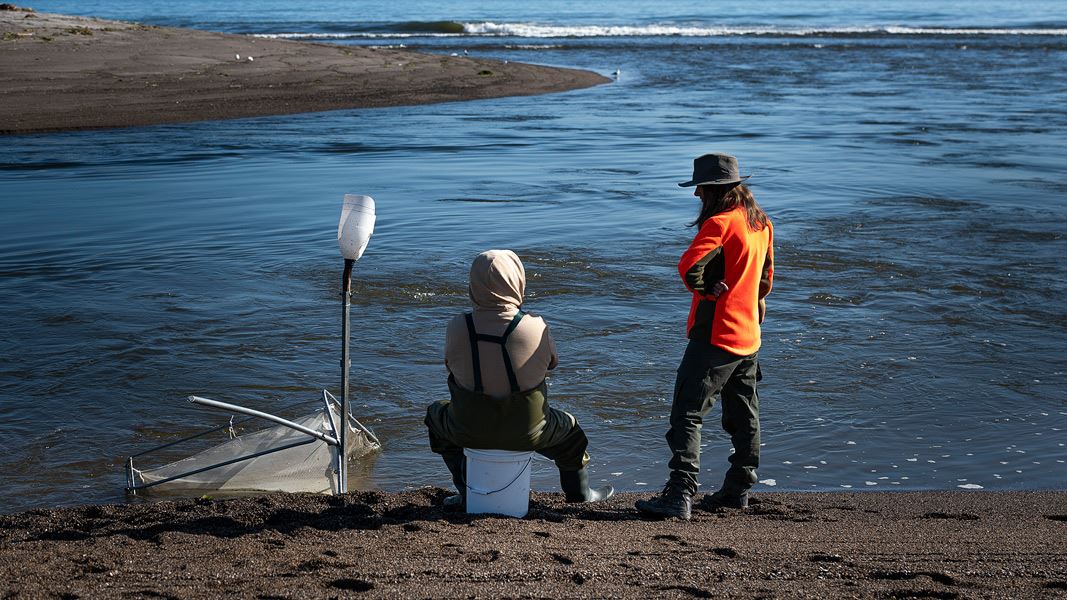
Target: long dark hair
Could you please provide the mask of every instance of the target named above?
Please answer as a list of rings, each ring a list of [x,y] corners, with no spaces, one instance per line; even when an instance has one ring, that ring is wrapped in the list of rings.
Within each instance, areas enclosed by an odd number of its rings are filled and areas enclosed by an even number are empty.
[[[768,216],[758,204],[749,188],[743,184],[729,185],[708,185],[700,187],[712,190],[712,194],[706,196],[697,219],[688,225],[700,227],[710,218],[715,215],[735,209],[739,206],[743,206],[747,214],[747,220],[749,227],[752,231],[760,231],[768,225]]]

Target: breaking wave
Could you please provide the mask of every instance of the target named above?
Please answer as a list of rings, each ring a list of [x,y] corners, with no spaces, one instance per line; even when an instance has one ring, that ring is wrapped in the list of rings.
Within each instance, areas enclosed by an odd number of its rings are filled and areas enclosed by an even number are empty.
[[[745,36],[809,37],[905,36],[1009,36],[1018,35],[1067,36],[1067,29],[1048,27],[993,28],[971,27],[952,28],[893,26],[817,27],[751,26],[713,26],[662,24],[640,25],[554,25],[530,23],[514,23],[433,21],[419,22],[387,23],[353,26],[346,31],[260,33],[257,37],[295,39],[346,39],[462,36],[473,37],[564,38],[614,37],[712,37]]]

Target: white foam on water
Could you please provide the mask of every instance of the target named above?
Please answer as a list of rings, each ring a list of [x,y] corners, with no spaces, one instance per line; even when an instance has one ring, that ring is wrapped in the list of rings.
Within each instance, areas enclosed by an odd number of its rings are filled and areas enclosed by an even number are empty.
[[[440,37],[453,36],[460,34],[430,33],[406,33],[394,32],[382,33],[360,32],[335,33],[317,32],[281,32],[279,33],[265,33],[251,34],[251,37],[270,39],[317,40],[375,39],[384,38]]]
[[[918,460],[918,458],[907,458],[906,461],[911,462],[917,462]]]
[[[806,469],[818,469],[818,466],[812,465],[807,465],[802,468]]]
[[[521,22],[486,22],[461,23],[463,32],[388,32],[384,31],[372,32],[361,31],[328,33],[316,32],[287,32],[256,34],[254,37],[292,39],[356,39],[471,36],[478,37],[569,38],[612,37],[710,37],[763,35],[796,37],[838,35],[1034,35],[1061,36],[1067,35],[1067,29],[1013,28],[930,28],[893,26],[873,27],[824,27],[736,26],[710,25],[681,25],[668,23],[640,25],[610,24],[569,25]]]
[[[841,484],[840,487],[845,488],[851,488],[854,486],[847,484]]]
[[[865,481],[865,485],[870,486],[874,486],[878,485],[878,483],[874,481]]]
[[[781,464],[787,465],[791,465],[793,464],[792,461],[783,461],[783,463]]]
[[[774,479],[764,479],[766,480],[761,480],[757,483],[763,484],[769,486],[776,486],[776,480]]]
[[[826,463],[828,462],[824,460],[820,460],[819,463],[819,464],[824,465],[828,464]]]
[[[846,445],[856,445],[856,442],[850,440],[846,442]]]
[[[649,485],[645,482],[635,482],[635,485],[642,486],[646,486]]]
[[[957,486],[958,488],[967,489],[972,489],[974,490],[983,489],[983,486],[977,484],[969,483],[967,484],[962,484]]]
[[[623,472],[613,472],[609,474],[613,476],[619,476],[623,475]]]

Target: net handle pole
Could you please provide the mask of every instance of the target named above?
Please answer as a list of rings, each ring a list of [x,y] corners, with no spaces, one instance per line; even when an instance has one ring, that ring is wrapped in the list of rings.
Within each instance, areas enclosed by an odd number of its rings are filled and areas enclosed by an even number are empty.
[[[134,479],[133,457],[131,456],[127,458],[126,469],[127,486],[127,490],[130,490],[132,494],[136,494]]]
[[[346,258],[342,278],[342,337],[341,360],[341,380],[342,392],[341,413],[340,417],[341,423],[339,435],[339,446],[338,493],[348,493],[347,478],[347,471],[346,436],[349,411],[349,375],[350,359],[349,354],[351,287],[352,270],[355,260]]]
[[[283,418],[267,413],[223,402],[196,396],[189,396],[189,400],[194,403],[200,405],[262,418],[274,422],[322,441],[330,445],[339,445],[337,439]]]

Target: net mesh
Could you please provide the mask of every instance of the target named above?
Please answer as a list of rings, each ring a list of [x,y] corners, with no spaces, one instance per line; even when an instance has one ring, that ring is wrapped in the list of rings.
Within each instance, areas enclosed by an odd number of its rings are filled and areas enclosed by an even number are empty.
[[[157,468],[132,470],[134,484],[138,486],[155,483],[174,477],[178,478],[147,489],[161,491],[198,490],[307,492],[332,493],[337,492],[336,461],[336,447],[285,426],[277,425],[238,437],[188,457]],[[350,418],[346,435],[347,455],[350,461],[380,449],[380,445],[360,427],[356,428]],[[330,436],[334,435],[324,407],[315,412],[291,421]],[[233,460],[309,440],[314,442],[194,473],[200,470]],[[338,413],[331,404],[330,409],[334,423],[339,423]]]

